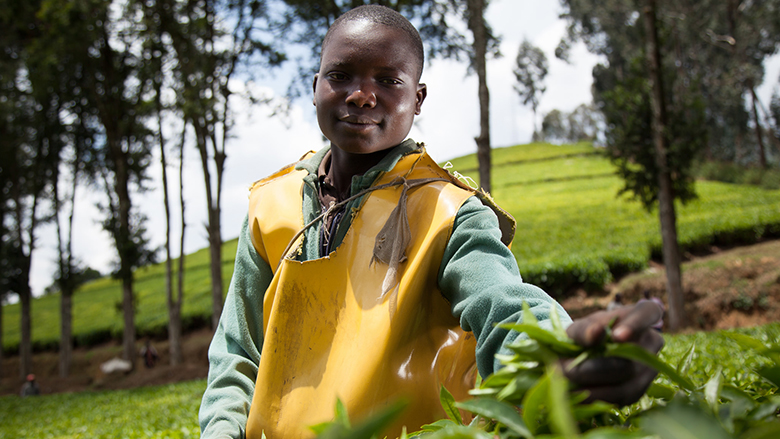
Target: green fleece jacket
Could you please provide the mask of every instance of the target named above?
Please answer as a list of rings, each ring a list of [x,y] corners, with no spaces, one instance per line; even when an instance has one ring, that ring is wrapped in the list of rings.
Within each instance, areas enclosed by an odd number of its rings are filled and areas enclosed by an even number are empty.
[[[538,287],[523,282],[515,259],[511,252],[500,240],[501,234],[495,214],[476,197],[471,197],[461,206],[455,219],[452,235],[446,246],[438,275],[439,288],[451,305],[451,310],[464,330],[473,332],[477,340],[476,360],[480,376],[487,377],[501,366],[495,354],[508,352],[505,347],[517,337],[517,333],[497,328],[496,324],[521,322],[522,301],[526,301],[541,324],[549,326],[551,307],[557,307],[563,323],[571,321],[560,305]],[[273,277],[271,267],[261,259],[252,245],[246,217],[239,238],[234,271],[220,321],[208,352],[210,366],[207,388],[203,396],[199,414],[202,438],[242,438],[254,390],[263,341],[263,296]],[[308,159],[297,164],[295,168],[309,171],[303,190],[303,216],[307,223],[321,213],[317,191],[317,170],[327,151],[327,146]],[[408,140],[391,150],[383,160],[363,175],[352,178],[351,195],[371,186],[380,174],[391,170],[402,156],[418,147],[414,141]],[[319,258],[319,224],[306,231],[300,260]],[[335,234],[334,248],[340,243],[349,227],[351,215],[345,215]],[[346,206],[348,212],[361,204],[358,198]]]

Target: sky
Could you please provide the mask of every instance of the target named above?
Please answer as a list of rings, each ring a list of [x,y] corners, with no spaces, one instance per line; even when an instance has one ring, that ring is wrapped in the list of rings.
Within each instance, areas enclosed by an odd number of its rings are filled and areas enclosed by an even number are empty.
[[[548,0],[492,0],[485,16],[496,33],[502,37],[501,50],[503,57],[489,61],[487,67],[491,104],[491,140],[494,148],[529,142],[535,128],[531,108],[523,106],[513,87],[515,80],[512,71],[518,49],[524,38],[544,51],[549,62],[549,72],[545,82],[547,90],[540,99],[538,115],[554,109],[569,111],[591,100],[591,70],[600,58],[589,53],[581,43],[573,47],[569,65],[555,58],[554,50],[565,31],[565,22],[559,19],[560,2]],[[251,108],[239,101],[234,136],[228,143],[222,199],[222,234],[224,240],[236,238],[247,211],[248,189],[252,183],[295,161],[309,150],[316,150],[325,145],[316,123],[315,110],[308,96],[295,102],[287,118],[269,117],[270,109],[256,106]],[[425,67],[421,81],[427,84],[428,95],[409,137],[424,142],[435,160],[440,161],[476,152],[474,137],[479,134],[479,113],[476,75],[467,76],[465,63],[436,59]],[[102,215],[94,206],[106,196],[81,188],[77,193],[74,233],[74,253],[84,264],[107,274],[117,257],[109,236],[100,225]],[[184,251],[189,253],[207,246],[205,188],[198,154],[194,147],[186,150],[185,185],[187,236]],[[133,202],[148,219],[147,227],[153,248],[164,245],[165,223],[159,159],[155,159],[149,170],[151,191],[134,195]],[[35,295],[41,294],[56,273],[56,238],[54,226],[48,225],[40,229],[31,269],[31,286]],[[236,89],[250,89],[273,97],[285,94],[287,74],[283,71],[264,82],[233,84]],[[780,56],[775,56],[768,65],[765,83],[758,91],[765,103],[777,87],[780,70]],[[172,224],[179,224],[177,168],[169,168],[169,184],[176,186],[170,193],[173,213]],[[179,228],[173,226],[174,241],[178,242]],[[173,253],[178,256],[178,246],[174,244]]]

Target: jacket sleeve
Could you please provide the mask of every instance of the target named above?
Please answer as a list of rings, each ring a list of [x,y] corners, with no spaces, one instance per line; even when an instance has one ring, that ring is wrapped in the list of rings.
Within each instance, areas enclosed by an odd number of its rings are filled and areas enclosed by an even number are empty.
[[[495,213],[475,197],[471,197],[461,207],[456,217],[451,237],[444,252],[438,278],[440,290],[450,302],[453,314],[459,321],[464,330],[473,332],[477,340],[476,356],[478,369],[482,377],[486,377],[502,366],[495,358],[495,354],[509,354],[506,346],[515,340],[519,333],[495,327],[498,323],[520,323],[522,319],[522,302],[526,301],[541,325],[550,328],[549,316],[552,308],[556,307],[564,325],[572,321],[563,308],[545,292],[536,286],[523,282],[516,260],[510,250],[500,241],[501,234]]]
[[[219,323],[208,351],[209,370],[206,388],[199,411],[199,421],[203,438],[243,438],[254,389],[263,340],[263,297],[273,275],[269,266],[258,254],[252,245],[247,219],[245,219],[239,237],[234,271]]]

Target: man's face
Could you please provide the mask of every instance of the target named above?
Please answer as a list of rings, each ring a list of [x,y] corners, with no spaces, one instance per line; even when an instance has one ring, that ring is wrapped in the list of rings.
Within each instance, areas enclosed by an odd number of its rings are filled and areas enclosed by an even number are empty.
[[[419,112],[426,93],[425,84],[418,84],[420,69],[408,36],[402,30],[361,20],[344,23],[332,33],[328,42],[323,48],[320,69],[314,80],[314,102],[321,131],[336,147],[348,153],[363,154],[380,151],[394,146],[404,141],[411,128],[414,117]]]

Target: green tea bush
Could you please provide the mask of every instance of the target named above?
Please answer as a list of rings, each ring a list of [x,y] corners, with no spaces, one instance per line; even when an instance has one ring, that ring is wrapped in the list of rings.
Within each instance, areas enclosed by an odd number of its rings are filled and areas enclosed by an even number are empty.
[[[473,399],[457,403],[443,387],[441,393],[442,406],[448,418],[423,426],[421,431],[413,433],[400,432],[400,438],[415,436],[434,439],[493,438],[509,439],[558,438],[736,439],[767,439],[780,437],[780,346],[778,342],[779,325],[770,325],[753,336],[741,331],[724,331],[713,337],[702,333],[669,344],[659,359],[633,344],[615,344],[607,340],[600,346],[586,350],[572,343],[554,314],[551,331],[541,328],[526,306],[522,323],[505,326],[526,334],[510,346],[512,354],[501,357],[504,367],[478,384],[472,392]],[[572,358],[574,365],[588,357],[617,356],[649,364],[661,373],[640,401],[630,406],[620,407],[602,402],[584,403],[586,395],[571,386],[562,373],[561,358]],[[337,404],[337,415],[332,423],[315,426],[320,438],[369,438],[384,427],[400,409],[396,406],[352,427],[342,405]],[[470,411],[475,417],[467,424],[457,409]]]
[[[200,433],[197,421],[197,414],[202,394],[205,389],[205,380],[198,380],[179,384],[118,391],[88,392],[69,394],[59,394],[21,399],[16,396],[0,397],[0,411],[2,418],[0,425],[0,438],[101,439],[145,439],[186,439],[199,437]]]

